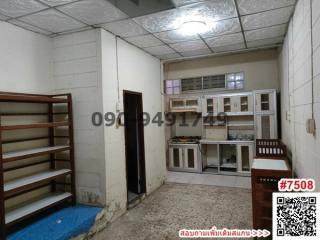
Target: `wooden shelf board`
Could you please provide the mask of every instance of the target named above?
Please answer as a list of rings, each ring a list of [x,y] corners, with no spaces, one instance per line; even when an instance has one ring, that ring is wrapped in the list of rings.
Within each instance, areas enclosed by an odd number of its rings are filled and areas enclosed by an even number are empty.
[[[69,100],[66,98],[55,98],[47,96],[26,95],[5,94],[3,94],[5,95],[0,94],[0,102],[19,102],[23,103],[23,102],[42,103],[68,103]]]
[[[5,220],[6,224],[9,224],[14,222],[31,214],[41,210],[52,205],[56,204],[69,198],[72,196],[71,193],[54,193],[56,194],[49,195],[43,198],[28,204],[24,206],[8,212],[5,216]]]
[[[1,126],[1,130],[13,130],[26,129],[43,128],[50,128],[52,127],[67,126],[71,124],[67,121],[61,121],[63,122],[59,122],[43,123],[35,123],[31,124],[17,125],[13,125]]]
[[[10,181],[4,184],[4,191],[6,192],[10,192],[10,191],[19,189],[33,184],[36,183],[49,180],[66,175],[71,173],[71,169],[62,169],[60,170],[56,170],[43,172],[35,174],[34,175],[25,177]]]
[[[17,151],[5,153],[3,155],[3,161],[6,162],[18,160],[38,156],[59,152],[65,151],[70,149],[70,146],[55,146],[51,147],[42,147],[24,150]]]

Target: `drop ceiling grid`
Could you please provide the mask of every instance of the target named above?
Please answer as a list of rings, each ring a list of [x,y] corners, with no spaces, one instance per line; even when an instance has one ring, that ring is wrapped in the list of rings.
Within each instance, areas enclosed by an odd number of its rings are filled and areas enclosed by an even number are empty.
[[[39,7],[36,11],[27,13],[20,16],[14,17],[6,16],[0,9],[0,19],[27,29],[33,31],[46,35],[53,36],[66,33],[99,27],[104,24],[111,24],[127,20],[135,23],[142,29],[145,30],[145,34],[141,29],[141,34],[134,37],[150,35],[159,41],[160,46],[164,46],[171,49],[173,52],[167,52],[162,56],[184,56],[184,53],[193,51],[195,49],[187,49],[190,51],[178,51],[170,46],[170,44],[174,44],[175,42],[170,43],[160,36],[162,35],[170,34],[170,31],[175,31],[178,29],[173,29],[166,31],[152,32],[145,28],[141,22],[137,21],[133,18],[128,17],[114,20],[104,23],[89,23],[80,19],[74,14],[66,13],[66,11],[61,11],[61,9],[71,7],[71,4],[87,1],[85,0],[61,0],[61,4],[54,4],[47,0],[28,0],[28,1],[37,3]],[[226,31],[216,36],[225,36],[241,32],[243,36],[246,48],[251,48],[247,45],[258,47],[264,47],[265,42],[268,45],[282,43],[285,32],[279,36],[277,34],[282,33],[284,28],[286,30],[289,19],[285,18],[285,23],[278,23],[271,26],[260,26],[247,30],[243,25],[243,19],[248,16],[255,15],[272,14],[276,11],[280,12],[286,10],[287,14],[292,13],[297,0],[266,0],[261,4],[256,4],[261,1],[254,0],[231,0],[226,2],[233,2],[236,13],[235,18],[231,8],[228,14],[224,14],[226,10],[220,14],[225,17],[221,17],[220,21],[227,21],[232,19],[236,19],[239,21],[241,28],[239,32],[237,28],[235,32]],[[40,26],[37,26],[27,21],[23,21],[25,17],[31,16],[48,10],[52,10],[64,15],[68,18],[72,19],[75,23],[78,22],[79,26],[73,29],[69,29],[65,31],[51,31]],[[173,9],[174,12],[180,11],[190,13],[197,7],[203,8],[208,10],[210,5],[214,11],[211,14],[215,11],[220,11],[220,7],[218,10],[214,9],[214,5],[213,1],[204,1],[188,1],[184,4]],[[199,35],[196,37],[208,48],[211,53],[215,53],[215,47],[208,44],[209,43],[205,40],[211,37]],[[180,43],[193,41],[196,39],[181,38],[181,41],[175,41]],[[247,35],[255,36],[253,40],[247,41]],[[119,36],[126,41],[130,42],[130,37],[125,37]],[[149,47],[137,46],[148,52]],[[273,33],[272,28],[279,25],[283,26],[277,29],[276,27]],[[231,46],[237,43],[231,44],[225,47],[233,48]],[[224,1],[216,0],[217,4]],[[156,56],[161,58],[161,55],[151,54]],[[181,2],[185,1],[177,1]]]

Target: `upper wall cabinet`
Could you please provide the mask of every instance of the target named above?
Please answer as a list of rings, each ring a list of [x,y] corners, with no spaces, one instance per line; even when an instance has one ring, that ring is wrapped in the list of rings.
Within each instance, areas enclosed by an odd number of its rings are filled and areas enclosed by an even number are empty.
[[[202,109],[203,107],[202,115],[205,116],[217,116],[218,112],[218,96],[204,96],[202,102]]]
[[[255,91],[255,110],[257,114],[261,113],[270,114],[274,114],[276,110],[275,108],[276,96],[276,92],[273,90],[264,90],[260,91]]]
[[[200,97],[187,97],[183,98],[173,98],[169,99],[169,108],[170,112],[200,112],[202,111],[201,106],[201,101]]]
[[[245,93],[246,94],[228,95],[223,95],[219,97],[219,112],[223,112],[227,114],[228,115],[252,115],[253,113],[253,98],[252,94],[248,93],[249,94]]]

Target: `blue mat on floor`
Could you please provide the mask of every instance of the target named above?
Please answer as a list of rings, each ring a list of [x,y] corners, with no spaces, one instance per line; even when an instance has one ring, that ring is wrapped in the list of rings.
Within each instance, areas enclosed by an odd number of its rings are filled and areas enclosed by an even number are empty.
[[[102,208],[86,206],[84,205],[76,205],[78,206],[68,207],[60,210],[46,217],[39,220],[12,234],[7,237],[7,240],[66,240],[81,234],[89,231],[89,230],[95,222],[96,215],[102,210]]]

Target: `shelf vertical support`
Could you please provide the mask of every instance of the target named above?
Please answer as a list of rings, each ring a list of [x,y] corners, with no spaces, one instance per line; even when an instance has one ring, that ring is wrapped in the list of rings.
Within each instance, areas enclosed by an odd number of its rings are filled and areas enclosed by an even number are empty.
[[[53,103],[48,103],[48,122],[50,122],[50,123],[54,121],[53,116]],[[49,144],[51,147],[54,146],[54,129],[53,127],[48,129],[49,133]],[[54,154],[50,154],[50,169],[53,170],[55,169],[55,154],[53,153]],[[54,192],[56,191],[56,183],[53,179],[51,182],[51,191]]]
[[[6,231],[5,214],[5,204],[4,187],[4,183],[3,164],[3,160],[2,145],[2,141],[1,122],[1,116],[0,119],[0,162],[1,160],[0,165],[0,239],[5,239],[6,234],[5,229]]]
[[[72,95],[70,94],[67,95],[68,99],[68,110],[69,116],[68,114],[69,128],[69,136],[70,154],[70,167],[72,172],[71,173],[71,186],[72,200],[72,204],[75,205],[76,203],[76,194],[75,175],[75,168],[74,149],[74,136],[73,117],[72,99]]]

